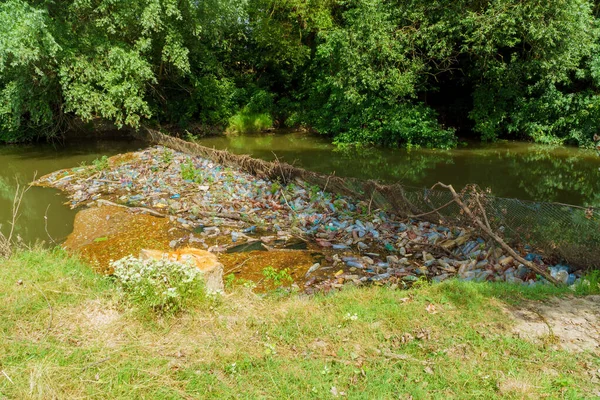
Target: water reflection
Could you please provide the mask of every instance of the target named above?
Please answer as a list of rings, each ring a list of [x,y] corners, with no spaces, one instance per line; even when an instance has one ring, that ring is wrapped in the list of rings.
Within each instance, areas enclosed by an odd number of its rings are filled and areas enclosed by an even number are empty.
[[[323,138],[297,133],[281,135],[206,138],[200,142],[205,145],[251,155],[268,160],[277,158],[314,171],[364,179],[377,179],[391,183],[400,182],[407,186],[428,187],[439,181],[450,183],[459,188],[470,183],[476,183],[485,188],[489,188],[498,196],[540,201],[554,201],[582,205],[600,206],[600,159],[594,151],[517,142],[505,142],[490,144],[472,144],[452,150],[445,151],[422,149],[414,150],[392,149],[337,149]]]
[[[0,146],[0,221],[2,232],[6,233],[10,228],[9,224],[12,214],[12,205],[17,184],[26,185],[31,182],[36,173],[38,177],[59,169],[74,167],[84,162],[88,163],[104,155],[112,155],[140,148],[141,144],[128,141],[104,141],[100,142],[86,142],[72,143],[67,146],[36,145],[20,146]],[[67,200],[57,190],[33,187],[24,196],[20,211],[20,216],[16,226],[16,233],[21,236],[26,243],[31,243],[37,240],[49,240],[48,234],[57,240],[65,237],[71,232],[75,212],[62,204]],[[44,216],[48,215],[47,234]]]

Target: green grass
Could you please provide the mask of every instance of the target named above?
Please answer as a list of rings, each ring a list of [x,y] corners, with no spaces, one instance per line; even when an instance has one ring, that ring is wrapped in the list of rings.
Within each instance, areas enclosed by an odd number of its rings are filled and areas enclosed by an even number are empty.
[[[579,295],[589,295],[600,294],[600,270],[592,270],[586,274],[583,278],[581,283],[575,287],[575,293]]]
[[[569,353],[519,339],[510,333],[511,321],[503,309],[509,303],[567,294],[568,290],[548,287],[524,288],[508,285],[451,282],[404,291],[382,287],[350,288],[331,295],[258,296],[243,287],[235,288],[210,308],[199,308],[168,319],[144,318],[124,300],[111,280],[95,275],[87,266],[59,251],[38,251],[19,253],[0,267],[0,399],[96,398],[101,399],[274,398],[333,398],[336,392],[358,399],[417,398],[591,398],[596,389],[587,372],[600,369],[599,359],[588,353]]]
[[[273,126],[273,121],[271,117],[268,113],[251,113],[242,111],[229,118],[229,127],[225,130],[229,133],[241,134],[258,133]]]

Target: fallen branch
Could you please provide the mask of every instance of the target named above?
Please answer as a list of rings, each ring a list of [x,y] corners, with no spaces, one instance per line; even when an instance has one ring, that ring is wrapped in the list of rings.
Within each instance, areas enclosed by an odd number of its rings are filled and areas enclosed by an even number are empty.
[[[237,221],[248,222],[247,219],[236,213],[218,212],[203,211],[199,211],[195,213],[199,216],[209,218],[217,218],[233,220]]]
[[[223,275],[228,275],[242,268],[247,262],[256,257],[251,256],[244,260],[244,261],[233,268],[229,270],[224,272]]]
[[[17,222],[20,216],[20,210],[24,195],[27,193],[32,186],[31,184],[22,188],[16,177],[16,188],[12,206],[12,217],[9,223],[10,229],[7,235],[3,234],[0,230],[0,258],[9,258],[13,253],[13,249],[16,243],[13,239]],[[21,240],[17,235],[17,243]],[[36,176],[34,175],[34,181]]]
[[[425,361],[419,360],[409,355],[405,354],[401,354],[393,353],[392,351],[388,350],[384,350],[382,354],[387,358],[402,361],[408,361],[418,363],[424,365],[428,364]]]
[[[58,244],[53,238],[50,234],[48,230],[48,216],[47,216],[49,208],[50,208],[50,204],[48,204],[44,217],[45,227],[45,231],[50,240],[51,240],[56,247]]]
[[[100,360],[89,364],[82,368],[81,372],[84,372],[90,368],[91,368],[98,365],[108,361],[112,358],[111,357],[107,357],[105,358]]]
[[[474,215],[470,208],[465,204],[455,190],[452,185],[446,185],[438,181],[431,189],[433,190],[435,187],[439,186],[450,191],[455,201],[459,206],[464,211],[466,215],[470,217],[477,226],[490,237],[494,240],[516,260],[530,269],[541,275],[549,281],[556,285],[560,285],[560,283],[548,273],[533,263],[526,260],[515,251],[500,237],[491,230],[487,225]]]
[[[425,243],[413,241],[408,241],[411,246],[423,247],[427,247],[433,249],[430,251],[436,250],[444,253],[451,257],[455,257],[455,256],[450,250],[443,247],[441,245],[429,243]]]
[[[153,216],[161,218],[165,218],[166,216],[165,215],[151,209],[142,207],[131,207],[113,202],[108,200],[102,199],[97,200],[98,205],[99,204],[127,209],[128,211],[135,212],[141,212],[149,214]]]
[[[328,184],[329,186],[329,182],[331,178],[331,177],[335,175],[335,171],[333,171],[329,176],[328,174],[327,179],[325,184],[322,190],[325,193],[327,190]]]
[[[274,155],[276,159],[276,163],[279,167],[282,175],[282,180],[283,178],[284,182],[288,182],[292,179],[290,178],[289,180],[285,177],[283,169],[281,166],[281,161],[280,163],[279,159],[275,153],[273,151],[273,155]],[[285,195],[285,188],[281,188],[280,191],[284,199],[286,204],[291,211],[295,214],[297,215],[297,213],[295,209],[290,205]]]

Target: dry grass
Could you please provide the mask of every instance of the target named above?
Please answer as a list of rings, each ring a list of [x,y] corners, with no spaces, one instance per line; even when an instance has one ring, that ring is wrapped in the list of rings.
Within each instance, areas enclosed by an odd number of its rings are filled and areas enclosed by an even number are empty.
[[[5,235],[1,232],[0,233],[0,258],[5,258],[10,257],[10,256],[12,252],[12,247],[9,242]],[[1,224],[0,227],[1,229]]]
[[[2,226],[0,223],[0,258],[8,258],[12,255],[13,251],[17,244],[15,238],[15,228],[20,215],[20,209],[24,195],[28,192],[31,186],[21,186],[17,179],[15,193],[13,198],[12,211],[12,216],[9,225],[9,230],[8,234],[4,234],[1,230]]]
[[[93,274],[88,267],[60,252],[20,252],[0,269],[0,398],[31,399],[123,398],[183,399],[200,398],[329,398],[346,396],[350,398],[489,398],[590,397],[599,389],[592,373],[600,368],[598,358],[589,353],[573,354],[557,351],[512,336],[510,318],[502,310],[513,289],[500,286],[451,283],[423,287],[409,292],[380,288],[349,289],[329,296],[276,295],[259,296],[241,287],[210,304],[169,319],[147,318],[124,302],[110,280]],[[546,295],[537,291],[530,296]]]

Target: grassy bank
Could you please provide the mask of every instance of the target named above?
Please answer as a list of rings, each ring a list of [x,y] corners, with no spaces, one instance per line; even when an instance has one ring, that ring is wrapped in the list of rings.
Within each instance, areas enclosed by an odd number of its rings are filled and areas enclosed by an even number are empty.
[[[504,308],[528,298],[537,299],[564,294],[566,290],[547,287],[531,289],[505,285],[472,284],[452,282],[405,291],[379,287],[348,289],[332,295],[310,297],[272,294],[260,297],[240,287],[220,299],[202,305],[198,309],[167,319],[148,318],[122,299],[111,280],[95,275],[87,266],[61,252],[22,252],[0,266],[0,399],[53,398],[141,398],[164,399],[209,398],[332,398],[336,397],[361,398],[489,398],[501,395],[510,398],[590,398],[599,389],[590,382],[590,371],[600,368],[599,360],[589,353],[571,353],[553,350],[548,343],[536,344],[517,338],[511,332],[511,320]]]

